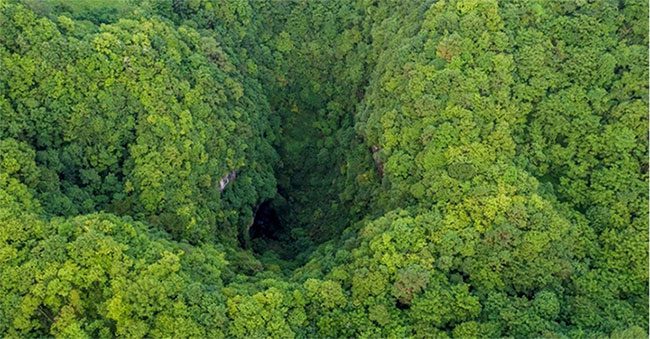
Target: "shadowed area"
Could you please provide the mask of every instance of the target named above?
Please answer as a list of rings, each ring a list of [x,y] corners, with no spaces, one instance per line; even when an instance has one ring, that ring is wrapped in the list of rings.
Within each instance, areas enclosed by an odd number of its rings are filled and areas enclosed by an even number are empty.
[[[259,238],[267,240],[279,240],[279,232],[283,230],[281,223],[275,210],[271,206],[270,201],[266,201],[258,206],[252,225],[249,230],[249,235],[251,240]]]

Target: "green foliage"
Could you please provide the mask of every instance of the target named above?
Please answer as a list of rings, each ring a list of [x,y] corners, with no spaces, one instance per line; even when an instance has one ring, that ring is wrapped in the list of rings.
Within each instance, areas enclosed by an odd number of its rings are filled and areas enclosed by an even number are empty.
[[[193,248],[188,254],[178,244],[154,234],[143,224],[107,214],[93,214],[67,219],[42,220],[30,210],[28,204],[14,202],[0,212],[5,227],[0,245],[3,269],[0,275],[0,288],[4,297],[0,309],[3,320],[0,324],[0,331],[11,337],[54,335],[68,337],[104,337],[115,335],[138,337],[169,335],[196,336],[222,336],[225,313],[222,303],[220,272],[225,265],[223,254],[210,245]],[[17,194],[11,187],[2,186],[2,193]],[[9,210],[27,212],[12,214]]]
[[[0,295],[0,337],[366,337],[492,338],[497,337],[646,337],[648,333],[648,4],[640,1],[370,1],[215,1],[0,0]]]
[[[37,149],[37,161],[45,180],[53,181],[38,188],[45,206],[51,214],[69,215],[101,209],[127,215],[142,215],[150,222],[167,230],[177,238],[195,242],[214,239],[217,231],[230,240],[236,235],[239,220],[231,214],[241,214],[259,200],[271,196],[275,185],[272,172],[275,155],[269,144],[273,140],[268,107],[255,80],[245,80],[223,51],[216,47],[220,60],[214,63],[203,51],[206,47],[199,33],[188,27],[175,28],[157,19],[121,20],[114,24],[101,26],[97,31],[74,39],[76,25],[68,19],[58,24],[45,18],[35,19],[34,14],[19,6],[8,6],[3,12],[3,20],[13,36],[4,34],[6,48],[1,51],[4,66],[0,81],[5,101],[9,100],[0,135],[28,142]],[[246,187],[222,201],[218,183],[222,176],[233,170],[240,172],[240,180]],[[69,209],[61,205],[75,205]]]

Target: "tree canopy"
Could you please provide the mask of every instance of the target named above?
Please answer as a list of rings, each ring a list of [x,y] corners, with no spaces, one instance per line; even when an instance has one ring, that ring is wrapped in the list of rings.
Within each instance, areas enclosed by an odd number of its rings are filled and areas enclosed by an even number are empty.
[[[415,337],[419,338],[574,337],[644,338],[648,336],[648,75],[648,3],[643,1],[442,0],[438,1],[189,0],[185,1],[121,0],[0,0],[0,337],[34,337]]]

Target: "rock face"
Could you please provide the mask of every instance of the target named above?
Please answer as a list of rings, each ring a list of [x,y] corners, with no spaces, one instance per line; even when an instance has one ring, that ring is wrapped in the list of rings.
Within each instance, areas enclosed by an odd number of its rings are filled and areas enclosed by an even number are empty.
[[[235,179],[236,179],[237,173],[237,171],[232,171],[220,179],[219,184],[221,193],[226,188],[229,183]]]
[[[383,163],[378,153],[382,149],[378,146],[374,145],[371,148],[373,160],[374,160],[375,164],[379,177],[383,177],[384,168]]]

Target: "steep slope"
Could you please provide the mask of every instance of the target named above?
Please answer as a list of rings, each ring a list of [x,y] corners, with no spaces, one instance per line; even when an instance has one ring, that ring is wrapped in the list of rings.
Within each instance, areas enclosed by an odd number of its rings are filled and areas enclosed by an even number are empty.
[[[271,146],[274,136],[268,103],[255,79],[242,75],[240,62],[222,48],[214,38],[201,35],[189,27],[175,27],[159,19],[122,19],[113,24],[88,28],[60,15],[55,21],[37,17],[26,9],[9,5],[3,10],[1,94],[2,114],[1,138],[13,138],[27,142],[36,150],[40,177],[36,190],[47,213],[68,216],[100,210],[136,216],[168,231],[177,238],[193,242],[218,239],[228,241],[236,238],[239,225],[252,219],[251,208],[257,201],[274,195],[275,183],[272,168],[277,158]],[[248,183],[224,190],[220,185],[223,178],[235,171],[237,180]]]

